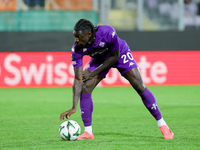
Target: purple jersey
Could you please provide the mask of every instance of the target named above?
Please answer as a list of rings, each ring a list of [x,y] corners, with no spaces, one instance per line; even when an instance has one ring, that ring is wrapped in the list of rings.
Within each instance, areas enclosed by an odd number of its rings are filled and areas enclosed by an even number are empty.
[[[86,69],[91,71],[95,69],[100,65],[109,57],[110,57],[110,52],[112,51],[116,51],[120,48],[120,53],[118,61],[115,63],[109,68],[106,69],[97,75],[103,76],[107,76],[106,75],[109,71],[111,67],[116,68],[117,68],[119,72],[123,75],[125,73],[135,67],[138,67],[132,55],[131,51],[125,41],[121,39],[117,36],[116,32],[112,27],[104,25],[102,25],[95,28],[97,29],[96,34],[96,41],[91,45],[86,45],[86,47],[82,48],[80,47],[75,43],[72,48],[71,52],[72,56],[72,63],[75,69],[76,68],[82,66],[82,59],[84,55],[88,55],[92,57],[86,68]]]
[[[124,53],[123,52],[128,50],[129,48],[125,41],[119,38],[117,35],[116,31],[111,26],[101,25],[95,28],[97,29],[96,33],[96,38],[95,42],[91,45],[87,44],[84,48],[79,47],[76,43],[73,46],[71,51],[72,57],[72,63],[75,69],[76,68],[82,66],[82,59],[84,55],[88,55],[92,57],[94,59],[102,62],[108,58],[109,56],[110,58],[110,52],[112,51],[116,51],[119,49],[120,49],[120,53]]]

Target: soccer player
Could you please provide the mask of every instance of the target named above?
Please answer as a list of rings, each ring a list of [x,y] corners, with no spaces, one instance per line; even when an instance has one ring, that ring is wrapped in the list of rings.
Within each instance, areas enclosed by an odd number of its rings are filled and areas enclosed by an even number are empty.
[[[145,85],[142,79],[138,66],[133,57],[130,49],[126,42],[118,37],[116,31],[110,26],[104,25],[100,25],[96,27],[88,20],[84,19],[80,19],[74,26],[73,34],[75,38],[75,42],[71,50],[72,62],[74,69],[75,77],[73,85],[73,104],[72,108],[64,112],[60,116],[60,120],[64,120],[65,116],[68,120],[72,113],[76,112],[78,102],[80,97],[80,103],[81,115],[85,128],[84,134],[81,134],[77,140],[90,139],[94,139],[94,135],[92,129],[92,114],[93,110],[92,91],[102,79],[104,79],[106,75],[112,67],[117,68],[121,75],[129,81],[131,86],[137,91],[147,109],[156,120],[159,127],[165,139],[173,139],[174,134],[169,128],[163,118],[160,111],[155,98],[153,94]],[[89,55],[91,59],[87,66],[83,72],[83,64],[82,59],[84,55]]]

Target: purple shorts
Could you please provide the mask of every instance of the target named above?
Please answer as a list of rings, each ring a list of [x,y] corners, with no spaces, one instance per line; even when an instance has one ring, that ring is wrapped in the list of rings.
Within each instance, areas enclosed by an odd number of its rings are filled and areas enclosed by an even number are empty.
[[[112,67],[113,68],[117,68],[118,70],[121,74],[122,75],[127,72],[133,68],[138,67],[138,66],[132,55],[132,54],[131,50],[129,50],[124,53],[120,53],[120,55],[118,61],[109,68],[105,70],[98,74],[98,75],[102,76],[106,76],[106,75]],[[101,65],[102,62],[99,61],[95,59],[91,58],[91,59],[86,68],[88,70],[92,71],[97,68],[97,67]]]

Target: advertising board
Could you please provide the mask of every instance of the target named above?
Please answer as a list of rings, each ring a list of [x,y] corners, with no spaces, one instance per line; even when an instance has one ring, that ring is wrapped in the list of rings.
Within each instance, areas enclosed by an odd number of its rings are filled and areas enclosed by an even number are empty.
[[[73,83],[74,77],[74,72],[71,60],[71,52],[18,52],[12,53],[8,52],[2,53],[0,53],[0,87],[56,87],[58,86],[71,87]],[[149,85],[200,85],[200,51],[136,51],[132,51],[134,58],[139,66],[140,71],[143,78],[144,84]],[[129,82],[121,76],[117,69],[112,68],[108,74],[106,78],[101,81],[100,86],[129,86]],[[85,55],[83,62],[84,67],[86,67],[87,63],[91,58]]]

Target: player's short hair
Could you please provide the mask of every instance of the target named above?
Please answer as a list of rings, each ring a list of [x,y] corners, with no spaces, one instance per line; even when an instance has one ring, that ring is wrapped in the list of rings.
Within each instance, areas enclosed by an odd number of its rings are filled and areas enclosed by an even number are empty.
[[[74,29],[76,31],[82,30],[83,31],[92,32],[92,36],[93,35],[95,34],[95,30],[94,26],[89,20],[85,19],[81,19],[75,24]]]

